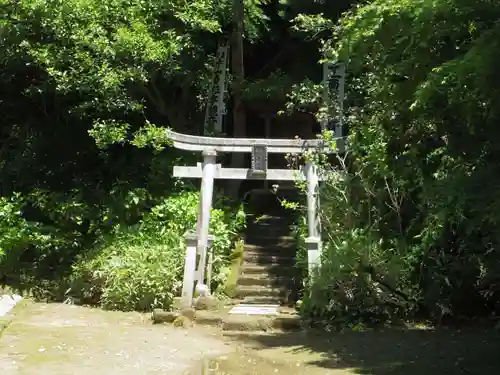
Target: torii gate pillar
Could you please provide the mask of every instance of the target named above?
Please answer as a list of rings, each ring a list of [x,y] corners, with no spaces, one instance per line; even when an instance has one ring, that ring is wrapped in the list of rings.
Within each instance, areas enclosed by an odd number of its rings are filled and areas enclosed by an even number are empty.
[[[306,244],[308,256],[308,273],[310,278],[313,278],[321,262],[321,233],[320,222],[318,214],[319,200],[318,187],[319,189],[319,180],[317,170],[317,166],[309,162],[305,166],[305,176],[307,183],[307,212],[308,234],[308,238],[306,238]]]
[[[201,267],[198,268],[198,273],[197,277],[198,283],[203,284],[204,282],[204,276],[206,260],[207,254],[210,218],[212,206],[214,182],[216,169],[216,160],[217,152],[213,149],[207,149],[203,151],[201,191],[199,205],[197,228],[197,232],[198,242],[197,247],[200,258],[200,263]]]

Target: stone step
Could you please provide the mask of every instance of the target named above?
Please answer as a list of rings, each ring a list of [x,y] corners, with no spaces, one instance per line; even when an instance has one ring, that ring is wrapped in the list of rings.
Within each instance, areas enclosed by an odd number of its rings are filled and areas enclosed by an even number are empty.
[[[246,332],[255,331],[268,332],[266,331],[280,330],[284,331],[297,330],[301,328],[301,320],[299,316],[280,315],[275,317],[265,316],[239,315],[232,314],[225,317],[222,322],[222,329],[225,331],[242,331]]]
[[[240,277],[250,275],[260,274],[264,274],[271,275],[275,277],[280,277],[278,276],[287,277],[293,276],[298,272],[293,266],[273,265],[266,265],[247,263],[243,263],[240,269]]]
[[[282,215],[278,215],[271,213],[269,214],[263,213],[261,214],[255,214],[247,215],[253,220],[258,221],[271,220],[269,221],[276,220],[282,220],[287,219],[287,216]]]
[[[228,314],[242,315],[246,315],[275,316],[279,315],[281,307],[279,304],[268,305],[270,304],[250,304],[238,303],[231,308],[228,312]]]
[[[228,307],[233,307],[239,304],[256,305],[278,305],[282,307],[289,305],[288,301],[283,298],[279,297],[270,297],[248,296],[250,297],[238,298],[233,298],[224,304]]]
[[[278,246],[289,247],[295,245],[295,240],[293,236],[253,236],[251,237],[245,237],[245,244],[247,245],[258,246],[267,247],[267,246],[271,247]]]
[[[244,254],[250,254],[255,255],[259,254],[264,256],[266,255],[271,256],[294,257],[296,253],[296,249],[294,245],[290,246],[265,246],[253,245],[245,244],[244,249]]]
[[[283,305],[285,301],[284,297],[268,296],[246,296],[246,297],[235,300],[239,303],[248,304],[274,304]]]
[[[248,224],[247,227],[248,228],[256,227],[261,228],[268,227],[273,226],[271,227],[289,228],[294,223],[290,221],[290,220],[282,218],[278,219],[279,218],[274,218],[270,219],[263,219],[252,221],[247,221]]]
[[[285,331],[300,330],[302,327],[301,317],[296,314],[281,314],[277,316],[255,315],[240,315],[209,311],[197,311],[195,320],[197,325],[214,326],[221,327],[227,336],[236,335],[236,332],[254,332]]]
[[[250,218],[247,222],[248,222],[248,227],[266,227],[270,226],[279,227],[289,228],[293,223],[293,222],[290,218],[284,217],[271,216],[267,217],[266,215],[262,217],[257,217],[253,219]]]
[[[253,221],[248,221],[248,227],[267,227],[271,226],[276,227],[289,228],[292,223],[289,219],[285,218],[271,217],[272,218],[257,219]]]
[[[252,225],[269,226],[269,225],[276,226],[288,227],[294,224],[294,222],[291,218],[287,217],[267,217],[263,218],[258,218],[248,224]]]
[[[285,256],[269,255],[257,252],[249,252],[245,251],[243,255],[243,259],[244,263],[242,264],[263,265],[275,265],[290,266],[295,264],[295,256]]]
[[[258,274],[241,275],[238,279],[237,284],[243,286],[253,286],[276,287],[285,286],[293,284],[293,279],[291,276],[287,277],[276,277],[267,273],[260,273]]]
[[[250,239],[262,237],[280,237],[290,235],[291,229],[287,227],[284,228],[279,226],[249,226],[245,233],[245,238]]]
[[[248,244],[253,242],[257,239],[261,237],[274,237],[276,238],[289,235],[291,231],[287,227],[286,229],[282,229],[278,227],[269,227],[267,228],[256,228],[249,230],[245,231],[245,238]]]
[[[233,307],[239,304],[254,305],[258,306],[263,305],[279,305],[280,309],[287,308],[291,309],[295,312],[295,308],[296,300],[290,298],[280,297],[270,297],[248,296],[240,299],[234,298],[224,304],[228,307]]]
[[[277,298],[286,297],[288,290],[288,288],[282,286],[278,287],[254,286],[238,285],[235,290],[234,296],[235,298],[256,297],[275,297]]]

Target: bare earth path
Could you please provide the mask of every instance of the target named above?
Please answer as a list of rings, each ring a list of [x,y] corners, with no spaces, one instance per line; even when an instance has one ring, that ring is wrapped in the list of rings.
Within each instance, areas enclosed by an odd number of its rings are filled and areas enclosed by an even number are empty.
[[[96,309],[57,304],[30,304],[15,311],[12,322],[2,334],[0,341],[0,374],[5,375],[89,375],[111,375],[116,374],[131,375],[182,374],[203,358],[223,355],[231,351],[231,347],[219,339],[196,329],[183,330],[167,326],[153,326],[144,314],[109,312]]]
[[[224,339],[219,328],[196,327],[187,329],[177,328],[167,325],[152,325],[148,315],[134,313],[108,312],[98,309],[58,304],[49,304],[25,302],[10,313],[10,323],[0,336],[0,375],[7,375],[159,375],[269,375],[279,373],[290,375],[326,375],[334,373],[315,366],[305,366],[302,358],[280,357],[279,352],[276,359],[260,355],[261,350],[247,345],[245,341]]]

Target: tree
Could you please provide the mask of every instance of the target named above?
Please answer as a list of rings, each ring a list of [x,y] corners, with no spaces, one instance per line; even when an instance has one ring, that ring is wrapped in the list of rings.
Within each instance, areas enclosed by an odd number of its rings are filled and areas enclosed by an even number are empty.
[[[173,191],[171,167],[177,155],[171,150],[161,153],[155,151],[165,149],[164,127],[186,131],[195,128],[211,57],[215,51],[217,38],[230,22],[230,1],[156,1],[134,0],[89,1],[1,0],[0,39],[0,105],[2,141],[0,145],[0,189],[3,199],[0,209],[10,219],[3,222],[7,235],[0,247],[4,247],[12,260],[27,262],[43,262],[44,271],[66,262],[120,222],[130,225],[138,221],[154,200]],[[13,238],[8,228],[14,222],[18,235]]]
[[[349,171],[352,176],[348,188],[354,191],[354,199],[349,204],[357,218],[354,228],[344,228],[340,231],[342,239],[358,240],[356,247],[350,242],[348,255],[362,263],[368,261],[363,277],[369,269],[394,281],[396,288],[418,300],[418,309],[433,313],[437,316],[444,314],[470,315],[498,310],[500,274],[497,264],[500,259],[498,228],[500,217],[496,208],[500,202],[497,190],[484,187],[499,185],[498,174],[499,149],[496,141],[500,94],[497,87],[499,54],[497,48],[499,32],[498,18],[500,10],[498,2],[458,0],[429,1],[375,0],[356,7],[345,14],[339,23],[321,17],[301,17],[301,25],[310,31],[330,31],[330,36],[325,39],[325,53],[330,59],[348,62],[349,81],[348,99],[351,148]],[[339,249],[333,245],[331,254],[339,253]],[[329,199],[340,198],[333,193]]]

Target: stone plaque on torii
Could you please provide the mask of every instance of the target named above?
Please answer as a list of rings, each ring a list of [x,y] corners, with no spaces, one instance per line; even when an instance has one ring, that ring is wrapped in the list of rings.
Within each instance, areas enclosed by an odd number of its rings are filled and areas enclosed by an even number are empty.
[[[282,181],[307,180],[308,239],[307,237],[309,273],[319,265],[321,248],[319,221],[317,214],[318,199],[317,193],[319,182],[322,178],[318,174],[317,167],[309,163],[297,170],[285,169],[268,169],[268,153],[290,154],[300,154],[313,149],[328,153],[337,152],[326,147],[320,139],[301,140],[297,139],[275,139],[225,138],[194,136],[167,131],[167,136],[172,142],[174,147],[182,150],[202,152],[204,161],[194,166],[174,166],[174,177],[185,178],[201,178],[201,191],[196,234],[188,234],[182,294],[182,304],[187,307],[192,305],[195,283],[207,286],[206,281],[205,269],[211,270],[211,264],[207,264],[209,242],[209,225],[212,206],[214,179],[236,179],[243,180],[248,179]],[[216,163],[216,156],[221,152],[252,153],[252,168],[226,168]]]

